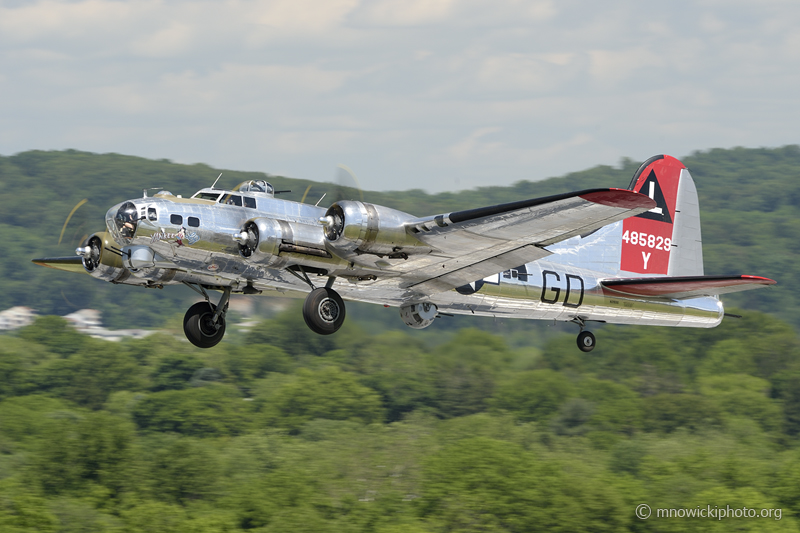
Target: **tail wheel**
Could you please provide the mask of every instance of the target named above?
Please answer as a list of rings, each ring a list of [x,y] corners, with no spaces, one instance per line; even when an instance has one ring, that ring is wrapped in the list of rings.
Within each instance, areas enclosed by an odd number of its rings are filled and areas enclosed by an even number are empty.
[[[345,320],[345,306],[341,297],[333,290],[329,288],[316,288],[307,297],[303,306],[303,316],[306,323],[311,330],[320,335],[327,335],[337,332]]]
[[[580,350],[584,352],[589,352],[593,350],[596,344],[595,336],[591,332],[587,331],[583,331],[578,335],[577,339],[577,343]]]
[[[222,339],[224,335],[226,327],[224,314],[220,314],[216,322],[212,320],[217,307],[207,302],[198,302],[190,307],[185,316],[183,321],[185,335],[190,342],[194,345],[201,348],[209,348],[218,344]]]

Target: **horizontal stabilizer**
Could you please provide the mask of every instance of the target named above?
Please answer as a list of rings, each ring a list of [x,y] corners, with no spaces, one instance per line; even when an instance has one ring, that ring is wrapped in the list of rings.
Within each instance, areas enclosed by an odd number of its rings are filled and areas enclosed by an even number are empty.
[[[32,262],[38,265],[61,270],[72,272],[86,273],[82,262],[82,258],[77,256],[72,256],[68,257],[59,257],[47,258],[33,259]]]
[[[776,281],[763,277],[744,275],[737,276],[699,276],[634,278],[612,279],[600,281],[606,295],[621,294],[627,296],[657,297],[675,299],[686,299],[707,296],[711,296],[748,290],[776,284]]]

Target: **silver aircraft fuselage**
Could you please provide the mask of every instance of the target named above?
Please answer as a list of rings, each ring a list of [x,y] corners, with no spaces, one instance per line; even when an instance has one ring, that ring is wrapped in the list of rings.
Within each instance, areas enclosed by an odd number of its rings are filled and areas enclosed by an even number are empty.
[[[395,258],[393,263],[380,256],[363,255],[357,260],[347,260],[325,252],[324,228],[319,222],[326,208],[261,195],[205,188],[191,198],[180,198],[167,193],[129,200],[111,208],[106,217],[106,225],[131,276],[115,282],[159,287],[164,285],[186,283],[218,288],[232,287],[235,293],[249,287],[258,291],[277,291],[289,296],[304,296],[311,288],[289,269],[296,265],[311,274],[324,271],[326,276],[336,278],[333,287],[345,300],[360,301],[397,307],[411,303],[433,303],[444,313],[582,322],[591,321],[614,323],[693,327],[714,327],[721,322],[724,312],[719,298],[706,297],[683,300],[637,297],[615,293],[601,287],[599,281],[616,275],[571,266],[563,255],[553,255],[449,291],[417,296],[402,287],[400,272],[393,267],[404,260]],[[237,236],[246,222],[262,218],[270,229],[284,238],[263,245],[271,247],[262,259],[243,257]],[[121,231],[114,218],[125,206],[136,214],[137,222],[128,236]]]

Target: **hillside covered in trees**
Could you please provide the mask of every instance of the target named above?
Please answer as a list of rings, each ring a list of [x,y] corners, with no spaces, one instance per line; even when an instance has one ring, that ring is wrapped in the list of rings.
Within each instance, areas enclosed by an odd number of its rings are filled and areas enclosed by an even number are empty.
[[[29,261],[35,257],[72,254],[81,237],[102,229],[105,210],[118,202],[141,195],[144,188],[162,188],[186,196],[211,183],[223,171],[220,186],[232,187],[247,179],[264,178],[263,174],[219,170],[203,165],[183,165],[114,154],[99,155],[74,151],[54,152],[31,151],[0,159],[0,185],[7,194],[0,206],[0,240],[5,248],[0,260],[0,309],[23,304],[34,308],[41,314],[65,314],[87,306],[102,310],[105,322],[111,327],[156,326],[176,315],[182,315],[196,295],[188,289],[171,287],[159,292],[112,285],[89,278],[37,267]],[[800,232],[800,147],[790,146],[774,149],[718,149],[683,157],[697,184],[701,207],[706,273],[716,275],[747,273],[774,278],[780,283],[774,290],[753,291],[725,297],[725,301],[741,307],[770,312],[800,327],[800,265],[795,259],[800,243],[796,237]],[[474,190],[430,195],[418,190],[395,192],[363,192],[364,199],[419,215],[433,214],[595,187],[627,187],[639,163],[627,159],[617,167],[602,166],[545,181],[520,182],[510,187],[487,187]],[[310,185],[307,201],[314,202],[328,192],[324,205],[339,193],[336,185],[268,176],[277,188],[294,190],[284,197],[299,201]],[[58,246],[61,229],[71,210],[85,197],[89,201],[75,212]],[[345,188],[344,196],[359,198],[359,191]]]
[[[754,312],[710,330],[606,326],[598,331],[598,348],[590,355],[577,351],[572,335],[555,337],[542,349],[509,346],[502,337],[474,329],[462,330],[445,342],[429,345],[406,331],[366,332],[352,321],[333,337],[310,336],[296,308],[260,324],[238,344],[227,342],[207,351],[198,350],[169,332],[119,344],[81,336],[58,317],[43,317],[0,345],[0,530],[7,532],[325,532],[724,531],[800,531],[800,340],[792,327],[769,315]],[[746,508],[773,514],[759,518],[637,518],[633,510],[643,502],[655,509]]]

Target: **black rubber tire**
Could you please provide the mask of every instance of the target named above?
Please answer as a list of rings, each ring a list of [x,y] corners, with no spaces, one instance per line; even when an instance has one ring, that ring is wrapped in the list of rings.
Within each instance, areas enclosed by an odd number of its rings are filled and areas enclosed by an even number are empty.
[[[224,315],[219,316],[215,326],[211,321],[217,307],[207,302],[198,302],[190,307],[185,316],[183,321],[184,331],[187,338],[192,344],[200,348],[210,348],[217,345],[222,339],[225,333],[226,326]]]
[[[596,344],[595,336],[591,332],[587,331],[583,331],[578,335],[577,340],[577,344],[580,350],[584,352],[591,352],[594,348]]]
[[[303,318],[310,329],[316,333],[322,335],[329,335],[335,333],[340,328],[344,321],[346,312],[344,302],[337,292],[332,289],[322,287],[312,290],[307,297],[303,306]]]

